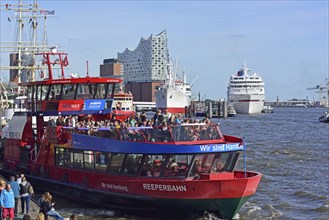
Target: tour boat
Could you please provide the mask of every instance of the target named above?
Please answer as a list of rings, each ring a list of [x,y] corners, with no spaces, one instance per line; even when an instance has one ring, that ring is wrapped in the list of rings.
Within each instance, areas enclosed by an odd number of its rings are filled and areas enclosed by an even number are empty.
[[[66,53],[55,52],[35,54],[43,56],[44,63],[48,66],[49,79],[20,84],[26,91],[25,111],[15,112],[9,124],[3,140],[4,152],[4,169],[0,170],[1,175],[8,176],[22,171],[35,188],[82,201],[117,209],[146,210],[157,210],[167,212],[194,213],[213,212],[222,218],[232,219],[249,197],[256,193],[262,174],[246,170],[244,160],[244,170],[235,170],[239,159],[246,151],[243,139],[232,136],[223,135],[218,124],[206,123],[187,124],[159,127],[126,127],[94,126],[97,122],[111,121],[115,85],[122,81],[116,78],[99,78],[95,77],[65,78],[63,71],[60,79],[52,79],[52,67],[59,64],[62,72]],[[55,121],[62,117],[91,122],[89,128],[72,124],[59,124]]]

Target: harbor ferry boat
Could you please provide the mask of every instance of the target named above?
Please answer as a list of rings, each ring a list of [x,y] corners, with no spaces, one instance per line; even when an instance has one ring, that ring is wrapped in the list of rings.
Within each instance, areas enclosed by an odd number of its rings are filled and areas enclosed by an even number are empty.
[[[57,125],[55,120],[62,117],[100,121],[111,120],[111,115],[115,84],[122,82],[120,79],[87,77],[79,78],[65,78],[63,71],[61,79],[53,79],[52,66],[59,65],[62,70],[66,59],[66,54],[58,52],[37,54],[43,56],[43,62],[48,66],[49,76],[47,80],[30,82],[20,84],[25,89],[27,98],[24,102],[26,111],[15,112],[8,126],[4,141],[4,166],[0,173],[6,176],[23,171],[28,179],[36,188],[102,206],[119,209],[148,210],[178,211],[182,213],[202,213],[206,211],[216,213],[222,218],[232,219],[249,197],[255,193],[261,178],[261,173],[235,169],[240,157],[245,151],[243,140],[237,137],[222,135],[218,124],[202,123],[155,127],[118,127],[98,126],[82,127],[71,125]]]

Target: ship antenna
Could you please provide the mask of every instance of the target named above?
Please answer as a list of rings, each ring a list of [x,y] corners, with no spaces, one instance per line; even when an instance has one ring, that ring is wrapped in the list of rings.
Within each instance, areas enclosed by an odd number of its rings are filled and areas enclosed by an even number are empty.
[[[88,78],[89,76],[89,69],[88,60],[86,61],[87,69],[87,73],[86,74]]]

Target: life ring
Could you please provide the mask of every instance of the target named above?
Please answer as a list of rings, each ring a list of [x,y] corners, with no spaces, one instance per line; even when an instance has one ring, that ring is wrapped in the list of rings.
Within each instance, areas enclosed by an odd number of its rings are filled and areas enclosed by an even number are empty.
[[[88,177],[84,177],[83,180],[83,186],[88,187],[89,185]]]
[[[70,182],[68,181],[69,179],[69,174],[68,173],[64,173],[63,177],[63,181],[66,183]]]

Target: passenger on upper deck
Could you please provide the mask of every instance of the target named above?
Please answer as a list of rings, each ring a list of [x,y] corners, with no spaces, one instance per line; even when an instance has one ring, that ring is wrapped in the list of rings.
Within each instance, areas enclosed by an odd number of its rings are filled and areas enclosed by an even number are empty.
[[[172,114],[166,109],[164,115],[164,121],[167,122],[168,122],[171,117]]]

